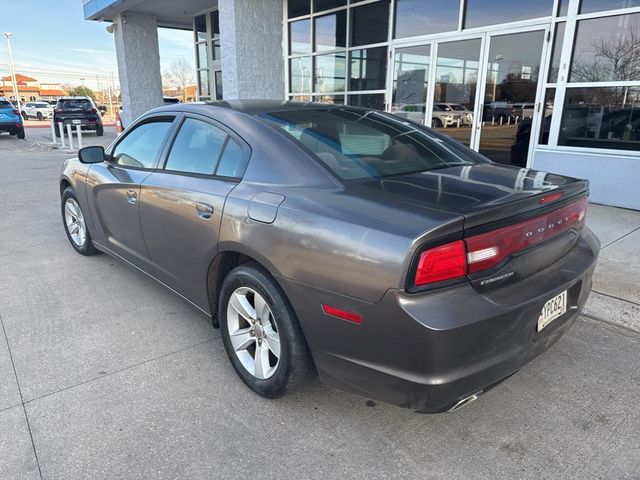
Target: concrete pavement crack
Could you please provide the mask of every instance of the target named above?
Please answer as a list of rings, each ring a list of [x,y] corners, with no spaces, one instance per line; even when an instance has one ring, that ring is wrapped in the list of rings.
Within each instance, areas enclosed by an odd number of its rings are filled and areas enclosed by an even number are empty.
[[[21,401],[21,403],[26,422],[33,451],[40,479],[43,478],[37,451],[34,440],[28,415],[27,413],[23,396],[12,353],[2,316],[0,314],[0,324],[8,351],[16,382]]]

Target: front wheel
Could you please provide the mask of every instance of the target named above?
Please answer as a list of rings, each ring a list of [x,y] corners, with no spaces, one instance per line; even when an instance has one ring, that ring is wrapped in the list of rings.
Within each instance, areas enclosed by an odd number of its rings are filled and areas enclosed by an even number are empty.
[[[84,215],[72,189],[69,186],[63,193],[61,202],[62,216],[66,234],[73,248],[80,254],[88,256],[99,253],[93,244],[91,236],[87,227]]]
[[[43,121],[44,119],[43,114],[40,112],[38,112],[37,115],[37,120],[39,121]]]
[[[268,273],[256,264],[245,264],[236,268],[226,277],[221,289],[218,316],[225,349],[236,372],[248,387],[265,398],[277,398],[293,392],[302,386],[313,371],[312,361],[304,337],[293,310],[284,294]]]
[[[28,120],[28,118],[29,118],[27,113],[26,112],[22,112],[22,114],[21,114],[24,120]]]
[[[442,121],[438,118],[434,118],[432,121],[432,124],[433,128],[441,128],[444,126]]]

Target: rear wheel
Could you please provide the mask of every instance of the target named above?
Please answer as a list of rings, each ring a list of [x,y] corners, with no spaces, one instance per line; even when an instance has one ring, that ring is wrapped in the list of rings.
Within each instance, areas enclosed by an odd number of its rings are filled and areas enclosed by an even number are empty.
[[[80,254],[89,256],[99,253],[94,246],[85,221],[84,215],[72,189],[69,187],[63,192],[61,204],[63,221],[68,239],[75,250]]]
[[[230,360],[236,372],[248,387],[258,394],[267,398],[277,398],[293,392],[304,384],[313,371],[312,361],[303,334],[290,304],[279,287],[268,274],[256,264],[245,264],[236,268],[226,277],[221,290],[218,314],[224,345]]]
[[[20,139],[25,139],[25,132],[24,128],[21,129],[16,131],[17,138]]]
[[[102,125],[99,125],[96,129],[96,135],[99,136],[103,136],[104,134],[104,129]]]
[[[55,132],[55,136],[59,138],[61,135],[60,129],[58,124],[56,123],[54,127]]]

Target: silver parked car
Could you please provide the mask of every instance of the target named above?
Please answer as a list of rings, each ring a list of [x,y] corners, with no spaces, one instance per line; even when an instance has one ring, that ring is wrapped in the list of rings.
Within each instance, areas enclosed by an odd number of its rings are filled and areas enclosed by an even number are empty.
[[[585,225],[588,189],[586,181],[495,164],[444,135],[388,113],[348,106],[268,101],[236,101],[207,104],[175,104],[154,109],[137,120],[108,148],[89,146],[64,163],[60,179],[61,209],[66,234],[75,251],[87,256],[103,251],[133,265],[191,302],[219,327],[228,356],[239,377],[256,393],[272,399],[296,390],[315,370],[326,384],[427,413],[457,409],[507,377],[552,345],[577,318],[588,298],[600,243]]]

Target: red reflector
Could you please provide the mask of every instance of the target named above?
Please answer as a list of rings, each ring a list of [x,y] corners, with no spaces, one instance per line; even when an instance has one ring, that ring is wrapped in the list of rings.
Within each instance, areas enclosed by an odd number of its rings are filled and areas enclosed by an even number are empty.
[[[414,283],[417,286],[453,279],[465,276],[467,272],[465,243],[461,240],[459,240],[424,251],[420,256]]]
[[[589,199],[585,197],[575,202],[561,208],[516,224],[471,237],[465,239],[468,255],[469,273],[475,273],[495,267],[505,259],[513,254],[545,241],[572,228],[580,228],[584,223]]]
[[[322,307],[323,311],[328,315],[329,315],[358,324],[362,323],[362,317],[358,314],[340,309],[323,303]]]
[[[559,192],[543,197],[539,200],[539,203],[542,204],[550,203],[554,201],[559,199],[563,195],[562,192]]]

